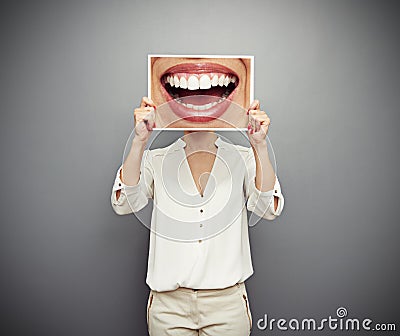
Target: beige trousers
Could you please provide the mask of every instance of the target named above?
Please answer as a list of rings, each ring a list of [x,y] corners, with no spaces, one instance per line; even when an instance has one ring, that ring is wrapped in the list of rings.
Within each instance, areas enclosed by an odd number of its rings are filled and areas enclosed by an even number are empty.
[[[150,290],[147,307],[147,319],[149,336],[198,336],[246,336],[250,335],[252,324],[252,319],[248,297],[244,282],[222,289],[213,289],[209,290],[205,289],[195,290],[181,287],[173,291],[159,292]]]

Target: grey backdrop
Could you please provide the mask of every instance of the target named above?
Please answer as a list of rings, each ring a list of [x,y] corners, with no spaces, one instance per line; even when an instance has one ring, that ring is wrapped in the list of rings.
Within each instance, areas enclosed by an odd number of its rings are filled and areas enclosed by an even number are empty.
[[[346,307],[350,317],[371,318],[377,323],[399,323],[399,222],[398,218],[399,158],[399,43],[398,2],[391,1],[168,1],[48,1],[3,3],[1,14],[1,231],[1,326],[8,336],[20,335],[95,336],[146,334],[145,308],[148,292],[145,280],[149,231],[132,216],[116,216],[110,206],[110,193],[116,170],[121,162],[124,145],[132,129],[133,109],[147,92],[146,62],[148,53],[210,54],[247,54],[255,56],[255,94],[273,121],[269,134],[277,156],[278,173],[286,200],[285,208],[280,218],[272,222],[263,221],[250,230],[255,273],[247,282],[254,322],[266,314],[276,318],[319,318],[336,315],[337,307]],[[296,332],[297,335],[349,335],[354,333],[325,330],[321,332]],[[253,335],[290,335],[289,331],[261,331],[254,328]]]

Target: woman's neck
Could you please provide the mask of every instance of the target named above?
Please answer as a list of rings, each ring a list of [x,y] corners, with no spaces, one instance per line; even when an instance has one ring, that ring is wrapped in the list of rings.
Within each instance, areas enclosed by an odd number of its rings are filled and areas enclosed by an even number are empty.
[[[193,150],[202,150],[211,149],[215,148],[215,142],[218,136],[216,135],[214,131],[184,131],[184,135],[182,139],[186,144],[188,149]]]

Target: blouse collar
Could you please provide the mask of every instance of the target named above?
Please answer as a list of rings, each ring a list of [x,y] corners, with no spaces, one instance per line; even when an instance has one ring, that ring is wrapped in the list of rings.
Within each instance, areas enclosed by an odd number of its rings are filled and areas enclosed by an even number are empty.
[[[181,139],[183,138],[178,138],[176,142],[172,144],[173,148],[176,149],[184,148],[186,145],[186,143]],[[221,148],[225,147],[225,143],[226,144],[223,140],[221,140],[220,136],[217,136],[217,138],[214,143],[217,147],[221,147]]]

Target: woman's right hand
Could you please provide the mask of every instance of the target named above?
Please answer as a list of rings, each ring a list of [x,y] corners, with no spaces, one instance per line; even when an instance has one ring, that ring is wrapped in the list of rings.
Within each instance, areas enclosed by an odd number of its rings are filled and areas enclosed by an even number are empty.
[[[135,137],[136,139],[146,143],[154,127],[156,127],[155,122],[155,114],[156,106],[152,100],[147,97],[143,97],[139,108],[134,109],[135,131]]]

